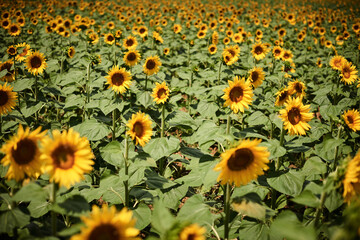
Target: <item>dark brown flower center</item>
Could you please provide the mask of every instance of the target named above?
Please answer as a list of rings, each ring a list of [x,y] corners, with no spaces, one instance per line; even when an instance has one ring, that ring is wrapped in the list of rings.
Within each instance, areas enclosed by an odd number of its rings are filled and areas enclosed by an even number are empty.
[[[111,77],[112,83],[112,84],[117,86],[121,86],[125,80],[124,75],[121,73],[116,73]]]
[[[9,24],[9,22],[7,21],[3,21],[2,25],[3,27],[7,27]]]
[[[20,165],[25,165],[33,161],[36,154],[37,147],[36,143],[33,140],[27,138],[20,140],[16,145],[16,150],[14,146],[11,151],[11,155],[16,163]]]
[[[114,37],[111,35],[110,34],[107,38],[108,41],[111,42],[114,40]]]
[[[302,86],[300,83],[296,83],[295,85],[295,89],[297,93],[302,93],[302,89],[303,91]]]
[[[94,228],[89,235],[88,239],[91,240],[115,240],[122,239],[117,229],[114,225],[107,223],[103,224],[102,224]]]
[[[301,120],[301,114],[299,109],[295,107],[293,107],[288,113],[288,119],[291,124],[294,125],[298,124]]]
[[[129,61],[133,61],[136,60],[136,54],[134,52],[130,52],[127,56],[127,60]]]
[[[285,31],[281,30],[279,33],[280,35],[284,35]]]
[[[74,165],[75,159],[75,152],[72,146],[61,144],[63,145],[60,145],[52,152],[51,157],[53,159],[53,163],[57,169],[58,168],[65,169],[65,170],[70,168]]]
[[[257,71],[253,71],[251,74],[251,76],[252,82],[256,82],[259,78],[259,73]]]
[[[65,31],[65,28],[63,27],[61,27],[57,30],[61,33]]]
[[[210,50],[210,52],[214,52],[215,51],[215,47],[211,47]]]
[[[40,67],[42,63],[41,59],[37,56],[33,56],[30,60],[30,64],[32,68],[40,68]]]
[[[288,59],[290,56],[288,53],[284,53],[283,57],[285,58],[283,59]]]
[[[12,26],[10,29],[10,30],[12,33],[16,33],[18,31],[18,27],[16,26]]]
[[[288,93],[289,92],[285,91],[281,93],[279,97],[279,101],[283,101],[288,97]]]
[[[243,89],[240,87],[233,87],[235,88],[231,89],[230,94],[229,93],[230,97],[230,98],[232,102],[236,102],[236,103],[241,101],[243,97]]]
[[[192,234],[194,233],[190,234],[187,236],[187,240],[195,240],[196,238],[196,234]]]
[[[145,29],[143,28],[142,27],[139,31],[140,35],[141,34],[145,33]]]
[[[160,88],[162,89],[159,89],[157,93],[157,97],[160,99],[162,99],[166,97],[166,92],[167,92],[164,88]]]
[[[246,148],[242,148],[237,150],[232,154],[227,163],[228,168],[233,171],[239,171],[243,170],[247,168],[251,165],[254,160],[254,155],[250,149]]]
[[[9,99],[9,97],[6,91],[0,90],[0,106],[3,106],[7,104]]]
[[[131,47],[134,43],[133,39],[127,39],[126,44],[126,45],[130,47],[130,45]]]
[[[352,116],[347,116],[346,119],[347,117],[347,121],[351,124],[355,123],[354,122],[354,120]]]
[[[254,52],[259,55],[259,54],[263,53],[263,48],[260,46],[256,46]]]
[[[346,78],[350,78],[351,74],[349,73],[351,72],[349,68],[348,67],[344,67],[342,70],[343,76]]]
[[[146,64],[146,68],[150,70],[154,69],[156,65],[155,61],[151,59],[147,61]]]
[[[229,49],[228,52],[234,57],[236,54],[234,50],[233,49]]]
[[[135,132],[136,136],[140,138],[143,136],[144,132],[144,128],[142,123],[140,122],[136,122],[133,126],[133,132]]]
[[[16,49],[12,47],[10,48],[9,49],[9,53],[13,55],[14,54],[16,53]]]

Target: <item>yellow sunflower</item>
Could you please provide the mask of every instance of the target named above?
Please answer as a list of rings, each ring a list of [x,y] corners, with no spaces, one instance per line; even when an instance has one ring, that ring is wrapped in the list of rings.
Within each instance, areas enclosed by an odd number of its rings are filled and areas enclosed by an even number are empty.
[[[46,60],[43,54],[37,51],[36,51],[32,53],[26,58],[25,65],[29,72],[34,75],[42,74],[44,70],[47,66]]]
[[[60,187],[64,186],[69,189],[70,187],[84,178],[84,173],[89,173],[92,169],[94,156],[91,149],[90,144],[86,137],[80,137],[80,134],[76,132],[71,128],[67,131],[63,131],[61,134],[59,130],[52,131],[52,138],[44,138],[42,142],[42,153],[41,158],[45,165],[45,170],[50,176],[50,181],[58,183]]]
[[[68,48],[68,53],[67,51],[68,57],[73,58],[75,54],[75,48],[72,46]]]
[[[224,49],[222,54],[225,62],[227,65],[231,65],[237,61],[239,57],[238,57],[240,53],[240,48],[236,45],[227,47]],[[230,57],[229,59],[227,58]]]
[[[289,95],[292,95],[296,93],[296,97],[301,97],[301,98],[305,96],[305,91],[306,87],[304,83],[299,81],[292,81],[288,83],[288,87]]]
[[[12,136],[1,148],[0,151],[5,154],[4,158],[0,161],[2,165],[6,166],[10,165],[5,177],[8,179],[14,179],[18,182],[28,177],[33,178],[31,177],[37,178],[40,174],[41,176],[43,164],[40,158],[41,153],[38,146],[38,142],[42,140],[42,139],[46,133],[46,131],[41,132],[41,127],[39,127],[35,130],[30,132],[29,126],[25,131],[20,123],[17,134]]]
[[[264,73],[262,68],[260,67],[255,67],[249,71],[249,75],[248,79],[251,83],[254,88],[256,88],[261,85],[263,81],[265,78],[265,73]]]
[[[0,72],[3,72],[1,71],[6,70],[6,74],[2,77],[1,76],[0,81],[4,81],[11,82],[15,80],[15,72],[14,68],[12,71],[11,69],[14,65],[13,59],[12,61],[11,59],[3,63],[0,62]]]
[[[204,240],[206,239],[204,235],[206,232],[206,228],[202,227],[201,227],[197,224],[192,224],[190,225],[189,225],[183,229],[181,231],[179,234],[179,240],[190,240],[188,239],[195,240]]]
[[[282,59],[283,51],[283,49],[279,46],[275,46],[273,49],[272,53],[273,53],[274,58],[280,60],[278,59]]]
[[[156,87],[153,89],[152,96],[157,104],[161,104],[166,102],[167,101],[169,97],[170,91],[165,81],[164,82],[160,84],[158,83],[156,83]]]
[[[341,81],[345,82],[345,84],[351,84],[355,82],[355,81],[358,77],[358,72],[354,64],[353,66],[351,62],[345,62],[342,66],[340,70],[341,72],[340,77],[342,77]]]
[[[234,81],[228,81],[229,87],[223,90],[225,93],[223,97],[222,97],[225,101],[224,106],[230,106],[231,110],[236,114],[239,110],[244,113],[244,108],[248,109],[250,104],[251,104],[253,95],[253,92],[251,88],[251,82],[249,81],[245,81],[245,78],[241,78],[241,80],[238,76],[234,76]]]
[[[345,112],[342,116],[344,118],[345,122],[350,129],[356,132],[360,130],[360,112],[359,114],[358,110],[353,109]]]
[[[301,98],[292,98],[290,97],[288,101],[285,104],[285,109],[281,109],[279,113],[280,113],[280,117],[284,123],[284,129],[288,130],[290,135],[305,135],[306,133],[305,131],[310,129],[311,127],[308,123],[313,117],[313,113],[309,113],[310,109],[310,105],[303,105],[302,100]]]
[[[109,208],[107,204],[103,204],[101,209],[97,206],[93,204],[92,211],[88,217],[84,216],[81,217],[81,220],[85,223],[85,227],[81,227],[81,233],[78,234],[71,237],[70,240],[84,240],[111,239],[118,240],[122,239],[131,240],[136,240],[141,239],[136,237],[140,232],[139,230],[135,228],[136,219],[133,218],[133,212],[124,207],[119,213],[114,205]]]
[[[280,106],[284,105],[284,104],[289,98],[291,94],[289,92],[288,88],[285,88],[281,90],[276,93],[276,99],[275,104],[276,106]]]
[[[266,54],[270,51],[266,46],[267,45],[263,44],[260,42],[261,43],[257,43],[252,46],[252,50],[251,52],[253,56],[256,60],[260,60],[265,58]]]
[[[30,55],[31,53],[31,49],[30,45],[24,42],[24,43],[17,44],[16,47],[19,53],[15,58],[16,61],[23,62],[25,59],[26,61],[26,56]],[[22,51],[19,50],[23,49],[22,50]]]
[[[282,55],[282,59],[283,61],[287,61],[291,62],[293,61],[292,57],[293,59],[293,55],[291,51],[292,50],[284,50]]]
[[[335,56],[330,59],[330,63],[329,63],[331,67],[335,70],[341,70],[343,64],[347,62],[347,60],[342,56],[339,55]]]
[[[20,35],[21,31],[21,27],[17,24],[16,23],[12,23],[8,28],[8,31],[11,36],[16,36]]]
[[[108,43],[106,44],[111,45],[115,43],[115,38],[113,34],[112,33],[108,33],[104,35],[104,39],[105,43]]]
[[[145,74],[149,76],[155,74],[159,71],[160,67],[163,64],[160,61],[159,57],[157,55],[155,56],[151,56],[147,58],[145,64],[143,66],[143,70]]]
[[[143,38],[147,36],[148,34],[148,28],[145,26],[140,26],[138,29],[138,33],[141,38]]]
[[[209,53],[212,55],[216,53],[217,51],[217,46],[215,44],[211,44],[208,48]]]
[[[237,147],[232,148],[221,154],[221,162],[216,165],[214,169],[216,171],[221,171],[217,179],[222,184],[230,184],[234,183],[237,187],[248,184],[251,180],[255,180],[259,175],[263,175],[265,170],[269,168],[268,166],[270,153],[268,151],[266,147],[262,147],[258,146],[262,141],[258,139],[253,140],[245,139],[240,141]]]
[[[181,32],[182,28],[183,27],[179,24],[174,24],[173,29],[176,34]]]
[[[140,57],[140,53],[136,50],[130,50],[126,53],[125,54],[123,59],[126,65],[128,66],[132,66],[136,65],[139,61],[141,56]]]
[[[138,112],[138,113],[132,115],[132,119],[128,121],[127,126],[129,129],[127,133],[132,139],[132,140],[136,139],[136,144],[140,144],[141,146],[145,146],[145,145],[150,139],[152,135],[152,130],[151,125],[152,123],[148,115],[145,115],[145,113]]]
[[[343,193],[344,201],[348,203],[360,194],[360,151],[358,151],[358,152],[354,158],[348,163],[346,170],[345,177],[343,181],[344,191]]]
[[[6,82],[4,85],[0,85],[0,115],[3,115],[8,113],[12,111],[16,105],[17,97],[17,93],[13,92],[13,87],[9,86]]]
[[[7,48],[7,53],[12,56],[16,55],[17,53],[17,48],[14,46],[12,45]]]
[[[164,55],[168,55],[170,52],[170,48],[164,48],[163,53]]]
[[[123,94],[128,88],[130,88],[131,82],[131,76],[129,72],[127,72],[125,68],[120,68],[117,66],[115,66],[108,72],[108,76],[104,77],[107,79],[107,84],[109,84],[109,87],[107,88],[111,88],[117,93]]]
[[[123,40],[123,44],[124,48],[129,50],[131,49],[135,49],[137,47],[138,43],[135,37],[131,36],[129,36]]]

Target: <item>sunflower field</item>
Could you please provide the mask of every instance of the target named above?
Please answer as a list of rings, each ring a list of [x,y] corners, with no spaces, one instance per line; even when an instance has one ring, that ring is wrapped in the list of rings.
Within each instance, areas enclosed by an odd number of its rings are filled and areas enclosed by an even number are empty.
[[[360,80],[358,72],[360,55],[360,7],[357,0],[258,1],[236,0],[215,1],[113,0],[2,0],[0,7],[0,239],[60,239],[83,240],[106,239],[114,240],[133,239],[165,240],[276,239],[300,240],[323,239],[337,240],[360,239]]]

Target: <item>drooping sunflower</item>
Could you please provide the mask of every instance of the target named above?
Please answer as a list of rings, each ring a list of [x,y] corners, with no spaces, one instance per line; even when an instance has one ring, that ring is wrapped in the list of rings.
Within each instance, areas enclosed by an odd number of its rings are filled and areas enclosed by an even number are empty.
[[[330,63],[329,63],[331,67],[335,70],[341,70],[342,66],[346,61],[347,63],[347,60],[342,56],[338,55],[336,56],[335,56],[330,59]]]
[[[42,142],[42,153],[41,158],[45,165],[45,170],[50,176],[50,181],[58,183],[60,187],[63,186],[70,188],[74,184],[78,182],[82,179],[84,179],[84,174],[89,173],[92,169],[94,155],[91,149],[90,144],[86,137],[80,137],[80,134],[76,132],[71,128],[67,131],[63,131],[61,134],[59,130],[52,130],[52,137],[44,138]]]
[[[71,240],[92,240],[109,239],[120,240],[124,239],[129,240],[138,240],[137,236],[141,232],[135,228],[136,219],[133,216],[133,212],[124,207],[119,213],[114,205],[109,208],[107,204],[103,204],[101,209],[97,206],[93,204],[92,211],[88,217],[84,216],[81,217],[81,220],[85,223],[85,227],[81,227],[81,233],[78,234],[71,237]]]
[[[297,81],[292,81],[288,83],[288,89],[289,95],[297,94],[296,95],[296,97],[300,97],[301,98],[305,96],[305,91],[306,87],[304,83],[296,80]]]
[[[31,54],[31,49],[30,45],[24,42],[24,43],[17,44],[16,47],[19,53],[15,58],[16,61],[22,62],[27,58],[25,57]],[[21,50],[22,48],[22,52]]]
[[[251,52],[253,56],[256,60],[260,60],[265,58],[266,54],[270,51],[266,46],[267,45],[265,45],[260,42],[261,43],[257,43],[252,46],[252,50]]]
[[[309,113],[310,109],[310,105],[303,105],[302,100],[301,98],[292,98],[290,97],[288,101],[285,104],[285,109],[281,109],[279,113],[280,113],[280,117],[284,123],[284,129],[288,130],[289,134],[292,135],[304,135],[306,134],[306,130],[308,130],[312,127],[307,123],[313,118],[313,113]]]
[[[75,54],[75,48],[72,46],[68,48],[68,52],[67,53],[69,58],[73,58]]]
[[[150,139],[152,135],[151,120],[150,120],[148,115],[145,115],[145,113],[139,112],[137,113],[132,115],[132,119],[128,121],[127,126],[129,129],[127,133],[132,139],[132,140],[136,139],[136,144],[140,144],[141,146],[145,146],[145,145]]]
[[[162,64],[158,56],[156,54],[155,56],[151,56],[147,58],[143,66],[143,70],[145,74],[149,76],[155,74],[159,71],[160,67]]]
[[[281,90],[276,93],[276,99],[275,104],[276,106],[280,106],[284,105],[285,102],[289,99],[290,95],[288,88],[285,88]]]
[[[346,170],[345,177],[343,181],[344,191],[343,193],[344,201],[348,203],[360,194],[360,151],[358,151],[358,152],[354,158],[348,163]]]
[[[191,224],[183,228],[179,234],[179,240],[190,240],[188,239],[195,240],[204,240],[206,239],[204,235],[206,232],[206,228],[202,227],[201,227],[197,224]]]
[[[16,23],[12,23],[8,28],[8,31],[11,36],[16,36],[20,35],[21,31],[21,27],[17,24]]]
[[[164,82],[160,84],[156,82],[156,87],[153,89],[152,96],[157,104],[161,104],[165,103],[168,99],[169,97],[170,91],[165,81]]]
[[[133,66],[137,64],[139,62],[140,58],[141,57],[139,52],[136,50],[130,50],[126,53],[125,54],[123,59],[125,63],[125,64],[129,66]]]
[[[358,110],[353,109],[345,112],[342,116],[344,118],[345,122],[349,128],[355,132],[360,130],[360,114]]]
[[[224,105],[225,107],[230,106],[231,110],[236,114],[239,110],[244,113],[244,108],[248,109],[250,104],[251,104],[253,95],[253,92],[251,88],[251,82],[249,81],[245,81],[245,78],[241,78],[241,80],[238,76],[234,76],[234,81],[228,81],[229,87],[223,90],[225,93],[223,97],[222,97],[225,101]]]
[[[3,63],[0,62],[0,72],[3,72],[1,71],[6,70],[6,74],[2,77],[1,76],[0,81],[4,81],[11,82],[15,80],[15,69],[11,70],[14,64],[13,60],[10,59]]]
[[[316,62],[316,65],[320,68],[323,66],[321,58],[318,58]]]
[[[29,72],[34,75],[42,74],[44,70],[47,66],[46,60],[43,54],[37,51],[36,51],[32,53],[26,58],[25,65]]]
[[[135,37],[131,36],[128,36],[128,37],[124,39],[123,44],[124,48],[129,50],[132,49],[136,48],[138,44],[138,43]]]
[[[248,184],[251,180],[255,180],[259,175],[263,175],[265,170],[269,168],[268,166],[270,153],[268,151],[266,147],[262,147],[258,146],[262,141],[258,139],[253,140],[245,139],[240,141],[237,147],[232,148],[221,154],[221,162],[216,165],[214,169],[216,171],[221,171],[217,179],[221,184],[230,184],[234,183],[237,187]]]
[[[208,48],[209,53],[212,55],[216,53],[217,51],[217,46],[215,44],[211,44]]]
[[[104,35],[104,39],[105,43],[107,43],[109,45],[113,45],[115,42],[115,38],[113,34],[112,33],[108,33]]]
[[[14,88],[8,85],[7,86],[7,81],[4,85],[0,85],[0,115],[3,115],[8,113],[12,111],[16,105],[17,97],[17,93],[12,91],[13,89]]]
[[[265,78],[265,73],[264,73],[262,68],[260,67],[255,67],[249,71],[249,75],[248,79],[251,83],[254,88],[256,88],[261,85],[263,81]]]
[[[5,166],[9,166],[8,170],[5,177],[8,179],[14,179],[18,182],[28,177],[33,178],[37,178],[42,172],[43,168],[43,164],[40,158],[41,153],[38,146],[38,142],[41,141],[46,133],[46,131],[41,132],[41,127],[39,127],[35,130],[30,132],[29,126],[25,131],[20,123],[17,134],[13,135],[1,148],[0,151],[4,153],[5,155],[1,162]]]
[[[119,66],[115,66],[111,68],[108,73],[108,76],[104,77],[107,79],[107,84],[109,84],[109,87],[107,88],[112,88],[116,93],[121,94],[125,92],[129,87],[130,89],[131,81],[131,76],[129,72],[127,72],[125,68],[119,68]]]
[[[346,62],[342,65],[341,70],[340,78],[341,77],[342,77],[341,81],[345,82],[345,84],[351,84],[355,82],[355,81],[358,77],[358,72],[354,64],[353,66],[351,62]]]

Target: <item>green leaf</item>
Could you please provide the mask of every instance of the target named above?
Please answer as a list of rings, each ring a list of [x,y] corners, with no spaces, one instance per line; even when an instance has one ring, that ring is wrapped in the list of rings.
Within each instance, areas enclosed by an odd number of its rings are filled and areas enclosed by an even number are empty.
[[[47,197],[47,194],[41,186],[33,182],[23,187],[13,196],[13,200],[16,201],[30,202],[31,201],[45,201]]]
[[[167,121],[170,127],[185,126],[187,126],[193,129],[194,131],[197,127],[197,125],[192,117],[187,113],[183,111],[176,111],[174,112],[173,112],[166,117],[166,121]]]
[[[183,205],[178,214],[177,219],[180,221],[185,221],[196,222],[201,225],[204,224],[208,224],[212,225],[212,215],[209,209],[209,206],[205,204],[202,196],[198,194],[196,194],[186,200],[185,204]]]
[[[212,102],[200,101],[197,107],[197,111],[204,117],[216,118],[216,111],[220,108],[216,104]]]
[[[240,187],[236,187],[232,195],[232,197],[240,197],[245,195],[249,193],[255,193],[263,200],[269,192],[269,190],[267,187],[259,185],[253,184],[255,183],[250,183],[248,184]]]
[[[26,116],[26,118],[33,115],[42,108],[45,104],[41,102],[36,103],[32,103],[28,105],[21,108],[21,111],[25,118]]]
[[[151,215],[151,211],[148,206],[144,203],[140,203],[134,211],[133,209],[133,216],[136,220],[136,224],[135,227],[140,230],[141,230],[150,224],[152,216]]]
[[[175,219],[166,207],[163,207],[162,202],[158,200],[159,201],[155,201],[154,205],[153,216],[152,214],[151,224],[153,228],[160,236],[164,236],[167,230],[169,230],[173,225],[175,221]]]
[[[171,188],[170,190],[165,193],[164,192],[163,198],[162,196],[164,206],[172,209],[177,210],[178,207],[180,203],[180,200],[184,197],[188,190],[188,186],[186,185],[180,185],[177,187]]]
[[[97,122],[95,119],[90,119],[92,120],[87,120],[82,123],[75,126],[72,128],[76,131],[79,132],[82,137],[86,137],[90,141],[97,141],[102,139],[109,134],[110,130],[109,129],[105,124]]]
[[[269,118],[262,113],[263,112],[257,111],[253,113],[249,116],[248,121],[249,126],[262,125],[267,125],[269,122]]]
[[[64,109],[73,108],[82,108],[85,103],[85,102],[84,98],[80,95],[73,94],[66,98],[65,103]]]
[[[342,195],[335,190],[334,190],[329,193],[328,193],[327,197],[325,201],[325,207],[330,211],[328,212],[332,212],[337,209],[344,204],[344,198],[343,200]]]
[[[145,169],[145,176],[146,180],[145,181],[149,188],[152,189],[164,189],[172,187],[177,184],[171,181],[170,181],[162,176],[160,176],[157,172],[153,171],[147,169],[146,171]]]
[[[30,216],[24,213],[18,208],[15,208],[1,213],[0,218],[0,233],[7,233],[12,235],[13,233],[13,229],[16,228],[21,228],[27,225],[30,221]]]
[[[270,186],[276,190],[282,193],[292,196],[296,196],[300,194],[303,186],[304,180],[304,176],[300,173],[302,172],[297,172],[293,170],[290,170],[290,171],[286,173],[276,177],[267,178],[267,181]]]
[[[290,200],[292,200],[292,201],[302,205],[317,208],[319,205],[320,207],[320,201],[311,191],[307,190],[306,190],[301,193],[301,194],[296,197]]]
[[[123,165],[124,157],[123,158],[124,150],[121,145],[120,142],[116,141],[113,141],[109,143],[104,147],[100,148],[100,152],[101,156],[105,161],[114,166],[119,167]]]
[[[79,195],[73,195],[65,200],[65,201],[57,203],[53,206],[53,210],[59,213],[71,216],[78,217],[85,214],[90,211],[90,207],[87,201],[83,196]]]
[[[124,203],[125,197],[125,191],[124,182],[125,178],[122,178],[116,175],[112,175],[104,179],[101,179],[100,183],[100,187],[99,187],[103,193],[103,200],[109,202],[113,204],[120,204]]]
[[[151,105],[152,105],[153,101],[153,99],[148,91],[141,91],[137,96],[138,102],[143,106],[146,108]]]
[[[269,228],[267,225],[260,222],[255,222],[244,220],[241,223],[240,227],[239,236],[241,239],[248,240],[252,240],[256,239],[261,240],[268,240],[269,238]]]
[[[31,88],[35,81],[35,79],[31,78],[25,78],[23,79],[17,79],[14,83],[13,87],[13,91],[19,92],[24,90],[27,89],[31,89]]]
[[[50,211],[52,206],[48,201],[32,200],[28,206],[28,210],[29,210],[32,217],[37,218],[38,218],[44,215]]]
[[[269,159],[273,159],[275,158],[284,156],[286,153],[286,149],[284,147],[280,146],[280,142],[276,139],[270,139],[266,142],[262,142],[261,145],[267,147],[270,153],[270,155]]]
[[[324,140],[322,143],[318,144],[315,145],[315,153],[319,156],[327,161],[333,160],[334,156],[335,147],[338,147],[346,140],[342,139],[336,139],[331,138]]]
[[[165,157],[169,156],[173,153],[178,151],[180,147],[180,140],[172,136],[168,137],[170,138],[163,137],[165,138],[154,138],[150,140],[148,144],[147,143],[143,149],[146,153],[147,153],[155,160],[157,160],[163,157]]]
[[[302,169],[303,173],[307,175],[306,176],[310,175],[319,174],[323,174],[327,172],[327,167],[325,163],[318,157],[314,156],[314,157],[309,158],[305,163]]]

